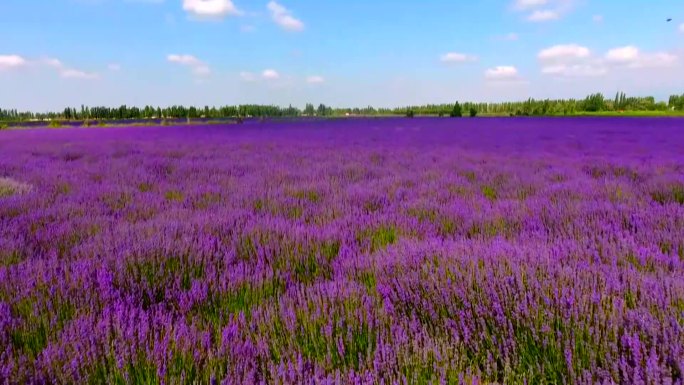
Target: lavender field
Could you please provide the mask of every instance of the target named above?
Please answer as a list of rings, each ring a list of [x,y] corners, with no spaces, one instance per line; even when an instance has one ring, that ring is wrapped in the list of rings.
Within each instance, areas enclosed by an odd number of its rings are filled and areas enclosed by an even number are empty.
[[[416,118],[272,122],[225,126],[154,127],[0,131],[0,384],[397,384],[682,384],[684,380],[684,120],[619,118],[459,119]]]

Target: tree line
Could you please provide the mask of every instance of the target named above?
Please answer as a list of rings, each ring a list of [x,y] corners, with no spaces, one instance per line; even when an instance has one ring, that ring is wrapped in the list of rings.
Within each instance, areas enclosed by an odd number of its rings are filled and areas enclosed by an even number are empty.
[[[0,109],[0,120],[18,121],[39,120],[131,120],[158,119],[192,119],[203,118],[262,117],[297,116],[301,114],[300,110],[291,106],[286,108],[270,105],[248,105],[213,107],[177,106],[163,107],[146,106],[142,108],[135,106],[106,107],[102,106],[90,107],[83,105],[79,108],[68,107],[58,112],[20,112],[15,109],[13,110]]]
[[[684,94],[670,96],[668,102],[656,101],[654,97],[630,97],[619,91],[612,100],[599,93],[589,95],[583,99],[549,99],[541,100],[531,99],[515,102],[481,103],[432,104],[391,108],[375,108],[371,106],[360,108],[334,108],[320,103],[317,107],[308,102],[303,109],[291,106],[283,107],[272,105],[241,105],[216,107],[172,106],[163,108],[151,106],[140,107],[134,106],[107,107],[101,106],[90,107],[82,105],[80,108],[68,107],[63,110],[43,113],[0,108],[0,121],[19,122],[34,120],[68,120],[84,121],[166,119],[208,119],[262,117],[341,116],[355,115],[366,116],[383,116],[392,115],[413,116],[418,115],[451,116],[502,115],[523,116],[569,115],[610,111],[684,111]]]
[[[405,110],[415,115],[460,116],[467,114],[471,116],[480,115],[544,116],[572,115],[584,113],[592,113],[614,111],[684,111],[684,94],[680,96],[672,95],[667,103],[663,101],[657,102],[654,97],[630,97],[619,91],[613,99],[609,99],[598,93],[589,95],[583,99],[553,99],[537,100],[531,98],[525,101],[494,103],[472,103],[411,106],[400,109],[394,109],[393,113],[400,113]]]

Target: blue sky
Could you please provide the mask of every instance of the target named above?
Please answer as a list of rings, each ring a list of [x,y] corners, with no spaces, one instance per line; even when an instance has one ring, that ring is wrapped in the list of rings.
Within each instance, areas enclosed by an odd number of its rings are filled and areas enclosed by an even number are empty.
[[[0,11],[0,107],[40,110],[86,105],[164,105],[175,104],[214,105],[252,103],[302,106],[307,102],[346,106],[387,106],[472,100],[485,101],[555,97],[582,97],[589,92],[602,92],[612,96],[617,90],[664,99],[671,93],[684,93],[684,0],[493,0],[473,1],[451,0],[342,0],[41,0],[1,0]]]

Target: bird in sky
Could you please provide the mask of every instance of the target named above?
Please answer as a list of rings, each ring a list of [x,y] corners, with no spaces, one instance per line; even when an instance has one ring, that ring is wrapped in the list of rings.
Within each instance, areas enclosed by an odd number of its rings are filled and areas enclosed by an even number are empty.
[[[669,18],[665,21],[670,22],[672,21],[672,18]]]

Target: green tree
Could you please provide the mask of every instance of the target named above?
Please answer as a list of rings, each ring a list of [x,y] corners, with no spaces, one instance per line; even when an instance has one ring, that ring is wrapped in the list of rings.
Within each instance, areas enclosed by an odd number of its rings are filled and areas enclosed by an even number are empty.
[[[458,101],[456,102],[453,107],[450,114],[451,117],[462,117],[462,108]]]
[[[316,112],[313,104],[309,103],[307,103],[303,112],[304,115],[311,116],[315,115],[315,111]]]
[[[326,116],[328,113],[328,109],[324,104],[320,104],[317,109],[317,114],[320,116]]]
[[[587,96],[583,103],[584,110],[588,112],[597,112],[605,110],[605,100],[602,94],[598,93]]]

